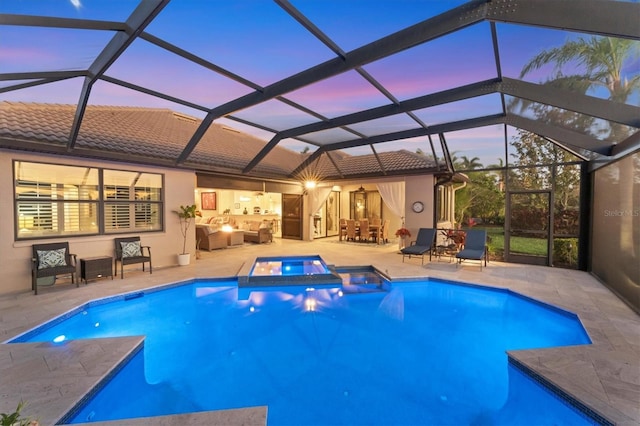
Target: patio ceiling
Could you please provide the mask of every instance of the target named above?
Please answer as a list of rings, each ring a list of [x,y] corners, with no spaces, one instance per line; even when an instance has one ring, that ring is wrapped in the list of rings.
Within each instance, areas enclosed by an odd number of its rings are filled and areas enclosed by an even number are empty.
[[[605,0],[471,1],[380,1],[375,3],[338,0],[308,1],[236,1],[232,2],[147,0],[141,1],[62,0],[47,2],[0,2],[0,101],[74,105],[73,119],[64,123],[64,140],[49,145],[22,139],[18,145],[0,125],[0,146],[58,152],[62,142],[68,155],[102,155],[110,146],[82,147],[83,133],[91,126],[83,125],[93,107],[114,106],[169,109],[194,120],[193,130],[158,164],[237,174],[289,178],[315,174],[334,179],[386,174],[419,173],[447,170],[447,153],[479,158],[485,168],[496,162],[508,164],[508,142],[518,129],[538,134],[587,160],[612,158],[640,144],[640,111],[637,93],[625,103],[610,100],[604,91],[582,93],[542,84],[553,76],[553,66],[520,76],[523,68],[537,53],[578,37],[605,36],[640,41],[640,4]],[[216,163],[215,138],[203,143],[215,123],[264,140],[263,148],[252,148],[232,165]],[[594,124],[586,132],[562,120],[540,117],[537,106],[590,119]],[[129,161],[136,156],[114,143],[109,157]],[[282,147],[304,155],[290,156],[294,163],[280,169],[273,164],[283,162]],[[407,153],[421,152],[432,160],[419,164],[406,159]],[[624,137],[601,131],[612,124],[625,127]],[[631,78],[640,76],[640,66],[637,61],[624,73]],[[204,162],[202,152],[210,154]]]

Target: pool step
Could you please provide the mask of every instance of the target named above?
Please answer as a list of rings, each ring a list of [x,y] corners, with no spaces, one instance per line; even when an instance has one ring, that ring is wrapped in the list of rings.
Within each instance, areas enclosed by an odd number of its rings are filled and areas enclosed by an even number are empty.
[[[388,280],[373,267],[343,267],[336,270],[342,279],[343,291],[347,294],[369,293],[380,292],[387,292],[389,289]]]

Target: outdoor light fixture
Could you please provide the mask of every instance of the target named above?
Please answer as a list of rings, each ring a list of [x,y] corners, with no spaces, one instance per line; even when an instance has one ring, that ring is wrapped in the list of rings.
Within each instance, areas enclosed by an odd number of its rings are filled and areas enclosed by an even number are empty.
[[[363,188],[362,184],[358,189],[357,192],[365,192],[367,191]]]
[[[315,181],[311,180],[307,180],[304,185],[306,189],[313,189],[315,188],[317,184]]]

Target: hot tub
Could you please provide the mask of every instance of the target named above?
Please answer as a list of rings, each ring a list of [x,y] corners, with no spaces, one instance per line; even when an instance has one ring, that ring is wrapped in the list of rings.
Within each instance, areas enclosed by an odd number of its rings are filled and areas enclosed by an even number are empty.
[[[300,285],[338,285],[342,283],[342,277],[336,272],[335,268],[327,265],[319,255],[312,255],[308,256],[292,256],[260,257],[256,258],[254,262],[249,264],[250,268],[243,273],[238,274],[238,287],[265,286]]]

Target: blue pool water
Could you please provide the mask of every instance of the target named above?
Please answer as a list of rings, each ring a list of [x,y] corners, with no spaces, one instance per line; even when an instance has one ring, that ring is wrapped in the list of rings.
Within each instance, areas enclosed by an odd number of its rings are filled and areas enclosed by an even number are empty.
[[[144,348],[73,417],[74,423],[252,406],[268,406],[268,425],[438,424],[443,425],[503,424],[572,425],[593,423],[508,363],[505,350],[586,344],[591,343],[576,316],[508,292],[436,281],[394,283],[388,291],[346,293],[341,286],[317,288],[292,286],[252,290],[241,296],[234,280],[192,283],[87,308],[52,327],[25,335],[20,341],[51,341],[62,336],[67,339],[146,335]]]
[[[250,276],[297,276],[306,275],[329,274],[328,268],[320,256],[306,256],[302,257],[261,257],[257,258],[250,273]]]

